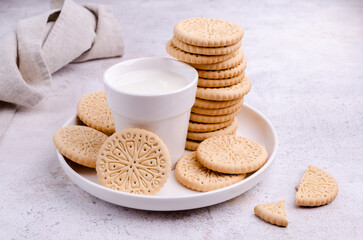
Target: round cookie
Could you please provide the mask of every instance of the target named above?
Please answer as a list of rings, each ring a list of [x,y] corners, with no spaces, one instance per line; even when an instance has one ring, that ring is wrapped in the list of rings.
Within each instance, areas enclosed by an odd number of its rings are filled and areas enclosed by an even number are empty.
[[[210,79],[198,78],[198,86],[201,87],[213,88],[218,87],[225,87],[237,84],[238,83],[242,82],[245,76],[245,73],[243,72],[239,75],[231,78],[223,79]]]
[[[181,184],[190,189],[203,192],[209,191],[225,187],[233,184],[238,182],[242,180],[246,177],[246,174],[233,175],[229,174],[218,173],[206,168],[200,164],[196,158],[195,152],[193,152],[185,155],[177,162],[175,170],[175,174],[176,178]]]
[[[337,195],[338,191],[338,185],[336,181],[330,174],[323,170],[317,167],[312,166],[308,166],[308,167],[301,180],[297,188],[296,199],[296,205],[301,206],[319,206],[327,204],[333,201]]]
[[[199,114],[206,115],[214,116],[231,114],[231,113],[235,112],[241,108],[243,103],[243,100],[233,105],[225,108],[215,109],[209,109],[194,107],[192,107],[191,112]]]
[[[169,40],[166,46],[166,50],[168,54],[175,58],[184,62],[189,63],[207,64],[221,62],[226,60],[233,56],[231,55],[233,54],[219,55],[200,55],[186,52],[178,48],[170,41]]]
[[[169,152],[166,146],[160,138],[152,132],[136,128],[129,128],[117,132],[108,138],[101,148],[97,156],[97,164],[96,169],[98,179],[103,186],[116,190],[138,194],[153,195],[163,187],[169,177],[171,170],[171,161]]]
[[[201,78],[212,79],[225,79],[235,77],[241,74],[245,71],[246,67],[246,62],[244,58],[243,62],[235,67],[227,69],[221,70],[198,70],[197,68],[198,74],[198,76]]]
[[[177,23],[174,28],[174,36],[181,41],[188,44],[197,46],[208,47],[218,47],[231,45],[236,43],[242,39],[244,33],[241,27],[238,25],[229,21],[212,18],[202,17],[195,17],[191,18],[185,19]]]
[[[105,91],[97,91],[99,92],[94,92],[87,95],[81,98],[77,106],[77,114],[80,120],[88,126],[103,132],[107,134],[111,134],[115,132],[114,123],[111,110],[108,106],[106,99]]]
[[[199,98],[209,100],[223,101],[230,100],[243,97],[245,95],[250,91],[251,87],[251,83],[248,77],[244,76],[246,77],[239,83],[238,84],[226,87],[218,88],[206,88],[198,87],[197,90],[196,97]]]
[[[193,106],[203,108],[212,109],[216,109],[228,107],[233,105],[239,102],[239,101],[243,101],[243,98],[239,98],[227,101],[219,101],[207,100],[196,98]]]
[[[196,64],[190,63],[190,65],[197,69],[208,70],[216,70],[227,69],[232,68],[242,63],[242,62],[244,58],[244,54],[242,50],[243,49],[240,49],[233,53],[232,54],[231,58],[228,59],[224,61],[218,63],[208,64]]]
[[[185,149],[188,150],[192,151],[196,151],[198,146],[199,146],[200,142],[187,139],[186,142]]]
[[[232,45],[219,47],[200,47],[187,44],[181,41],[174,37],[173,37],[171,41],[177,47],[186,52],[204,55],[221,55],[230,54],[236,51],[241,47],[242,43],[241,41],[238,42]]]
[[[235,135],[238,125],[238,121],[237,118],[235,118],[232,124],[222,129],[214,131],[208,132],[204,132],[200,133],[196,132],[188,132],[187,134],[187,138],[192,140],[201,141],[211,137],[223,135]]]
[[[212,170],[224,173],[235,174],[247,173],[255,171],[262,167],[268,159],[268,154],[264,147],[255,141],[241,136],[224,135],[222,136],[212,137],[205,140],[201,143],[199,145],[196,152],[198,159],[202,165]]]
[[[232,124],[233,120],[230,120],[225,122],[219,123],[203,123],[189,122],[188,131],[191,132],[206,132],[215,131],[226,127]]]
[[[190,120],[195,122],[204,123],[221,123],[232,120],[233,119],[238,115],[239,111],[239,109],[235,112],[230,114],[224,115],[214,116],[204,115],[193,113],[190,114]]]
[[[72,161],[84,166],[92,168],[96,168],[96,157],[99,150],[108,137],[107,135],[92,128],[84,126],[66,126],[56,131],[53,136],[53,141],[55,146],[60,153]]]

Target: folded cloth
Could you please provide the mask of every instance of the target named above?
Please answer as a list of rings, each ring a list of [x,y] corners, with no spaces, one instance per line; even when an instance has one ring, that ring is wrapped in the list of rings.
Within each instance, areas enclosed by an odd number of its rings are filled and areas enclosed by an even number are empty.
[[[71,62],[80,62],[94,59],[121,56],[124,50],[123,40],[120,26],[113,14],[110,6],[92,4],[81,6],[70,0],[61,1],[56,0],[51,3],[51,7],[61,7],[61,9],[54,9],[44,14],[20,21],[15,32],[11,32],[0,39],[0,137],[7,127],[18,105],[29,107],[34,106],[44,98],[50,86],[51,80],[51,74]]]

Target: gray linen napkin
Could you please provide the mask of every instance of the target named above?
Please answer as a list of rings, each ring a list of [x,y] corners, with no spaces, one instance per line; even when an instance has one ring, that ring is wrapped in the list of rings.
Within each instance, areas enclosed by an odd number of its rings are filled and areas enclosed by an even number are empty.
[[[57,0],[51,2],[51,7],[60,9],[54,9],[44,14],[27,19],[21,20],[18,24],[15,32],[11,32],[0,39],[0,138],[6,129],[19,105],[30,107],[40,102],[45,96],[51,84],[51,74],[71,62],[81,62],[94,59],[121,56],[125,50],[120,26],[113,14],[110,6],[92,4],[81,6],[70,0]]]

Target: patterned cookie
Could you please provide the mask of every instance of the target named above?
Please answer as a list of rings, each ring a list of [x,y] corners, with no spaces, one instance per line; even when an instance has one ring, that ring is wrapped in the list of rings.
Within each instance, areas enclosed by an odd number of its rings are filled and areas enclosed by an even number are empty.
[[[198,86],[201,87],[211,88],[222,87],[226,87],[234,85],[239,83],[242,82],[245,76],[245,74],[243,71],[241,74],[231,78],[221,79],[212,79],[198,78]]]
[[[204,115],[193,113],[190,114],[190,120],[195,122],[204,123],[221,123],[232,120],[233,119],[238,115],[239,112],[239,108],[236,112],[229,114],[225,115],[215,116]]]
[[[242,180],[246,177],[246,174],[241,174],[235,175],[219,173],[206,168],[200,164],[196,158],[195,152],[192,152],[186,155],[185,155],[177,162],[175,170],[175,174],[176,178],[181,184],[190,189],[203,192],[209,191],[225,187],[233,184],[238,182]]]
[[[171,41],[177,47],[186,52],[204,55],[221,55],[230,54],[238,50],[241,46],[242,42],[240,41],[232,45],[219,47],[200,47],[187,44],[173,37]]]
[[[227,21],[218,19],[203,17],[197,17],[193,18],[185,19],[176,24],[174,31],[174,36],[181,41],[188,44],[197,46],[208,47],[215,47],[228,46],[234,44],[238,42],[242,39],[244,33],[241,27],[234,23]]]
[[[338,185],[334,178],[330,174],[323,170],[319,168],[312,166],[308,166],[308,167],[301,180],[299,184],[297,193],[296,194],[296,205],[303,206],[319,206],[327,204],[333,201],[337,195],[338,191]]]
[[[243,103],[243,100],[233,105],[225,108],[215,109],[208,109],[204,108],[192,107],[191,112],[204,115],[217,116],[230,114],[235,112],[241,108]]]
[[[171,169],[171,161],[169,152],[166,146],[163,142],[156,134],[142,129],[134,128],[128,128],[117,132],[108,138],[101,148],[97,156],[97,165],[96,169],[98,178],[102,185],[109,188],[130,193],[150,195],[153,195],[163,187],[169,177]]]
[[[208,70],[216,70],[227,69],[232,68],[242,63],[242,62],[244,58],[244,54],[241,48],[239,50],[233,53],[232,54],[231,58],[228,59],[222,62],[211,64],[189,64],[192,66],[197,69]]]
[[[237,118],[234,118],[234,120],[232,124],[222,129],[214,131],[208,132],[200,132],[202,133],[196,132],[188,132],[187,134],[187,138],[192,140],[201,141],[211,137],[223,135],[235,135],[238,126],[238,122]]]
[[[198,73],[198,76],[201,78],[212,79],[225,79],[235,77],[241,74],[245,71],[246,67],[246,62],[244,58],[243,62],[235,67],[227,69],[221,70],[201,70],[197,69]]]
[[[203,123],[189,122],[188,132],[208,132],[218,130],[226,127],[232,124],[233,120],[229,120],[229,121],[221,123]]]
[[[259,217],[265,221],[275,225],[284,227],[288,226],[288,221],[286,217],[285,202],[283,199],[282,201],[280,201],[275,204],[271,203],[261,204],[257,205],[254,209],[255,214]]]
[[[105,91],[97,91],[99,92],[94,92],[82,97],[77,106],[77,114],[80,120],[88,126],[103,132],[107,134],[111,134],[115,132],[115,129],[111,110],[108,106],[106,99]]]
[[[212,170],[224,173],[234,174],[247,173],[255,171],[262,167],[268,159],[268,154],[264,147],[255,141],[241,136],[224,135],[222,136],[212,137],[207,139],[200,143],[197,149],[197,157],[202,165]]]
[[[60,153],[72,161],[84,166],[92,168],[96,168],[96,156],[99,150],[102,145],[106,140],[108,136],[92,128],[84,126],[67,126],[57,130],[53,136],[53,141],[55,146]]]
[[[188,139],[186,141],[185,149],[188,150],[192,151],[196,151],[196,150],[200,143],[199,141],[195,141]]]
[[[233,56],[231,55],[233,54],[219,55],[200,55],[186,52],[178,48],[170,41],[169,41],[166,46],[166,50],[168,54],[175,58],[184,62],[189,63],[207,64],[221,62],[226,60]]]
[[[198,87],[197,90],[196,97],[199,98],[208,100],[225,101],[243,97],[245,95],[250,91],[251,87],[251,83],[248,77],[245,76],[245,77],[242,82],[238,83],[238,84],[226,87],[218,88],[206,88]]]
[[[215,101],[207,100],[196,98],[193,106],[201,108],[214,109],[216,109],[228,107],[236,104],[240,101],[243,101],[243,98],[238,98],[233,100],[225,101]]]

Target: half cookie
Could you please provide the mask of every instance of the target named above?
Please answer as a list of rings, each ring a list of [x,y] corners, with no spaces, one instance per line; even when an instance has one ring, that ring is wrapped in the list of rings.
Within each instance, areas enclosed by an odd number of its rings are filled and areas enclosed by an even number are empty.
[[[296,205],[303,206],[319,206],[327,204],[333,201],[337,195],[338,191],[338,185],[334,178],[330,174],[323,170],[317,167],[312,166],[308,166],[308,167],[301,180],[297,188],[298,192],[296,194]]]
[[[259,217],[265,221],[278,226],[282,226],[284,227],[288,226],[288,221],[286,217],[285,202],[286,201],[280,201],[275,204],[271,203],[261,204],[257,205],[254,209],[255,214]]]
[[[169,152],[166,146],[163,142],[156,134],[142,129],[133,128],[122,130],[117,132],[107,139],[101,148],[97,156],[97,165],[96,169],[98,178],[103,186],[113,189],[130,193],[152,195],[159,191],[165,184],[170,174],[171,168],[171,161]]]

